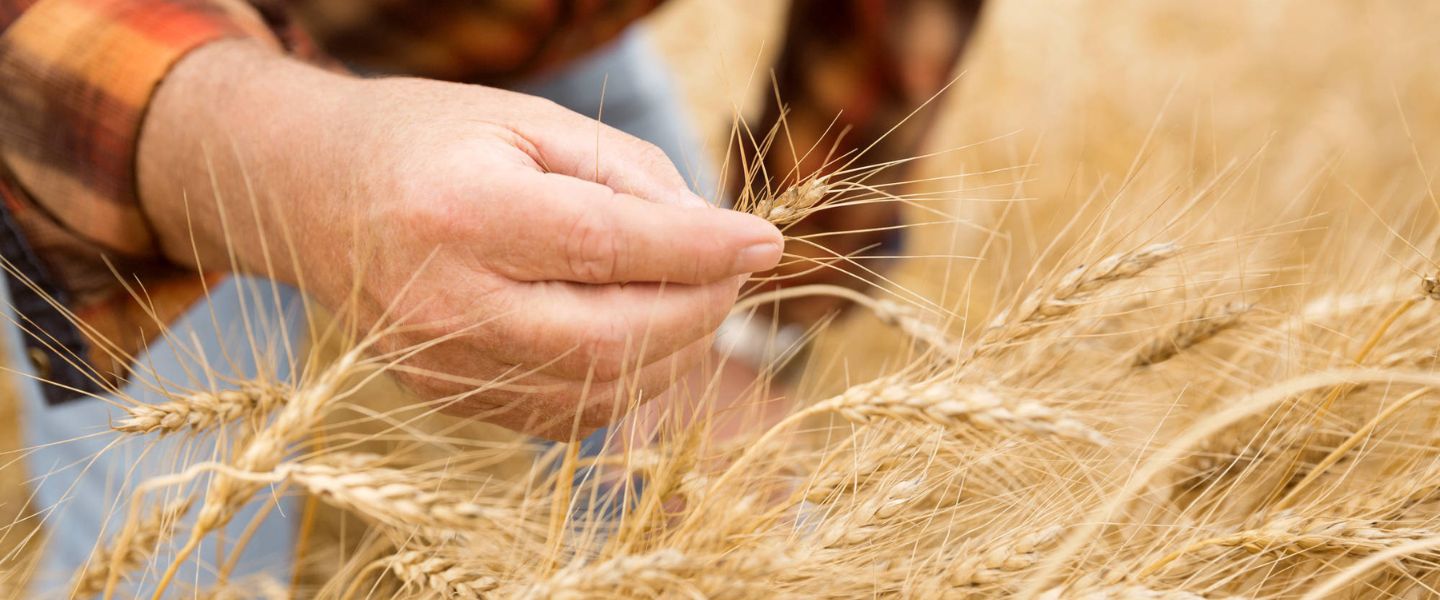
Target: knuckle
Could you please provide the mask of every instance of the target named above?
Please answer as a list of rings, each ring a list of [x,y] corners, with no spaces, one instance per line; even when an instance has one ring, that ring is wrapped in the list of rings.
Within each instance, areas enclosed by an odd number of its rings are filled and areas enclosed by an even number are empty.
[[[585,210],[577,217],[572,226],[566,241],[566,257],[569,264],[569,269],[577,278],[587,281],[612,281],[619,271],[621,264],[621,245],[615,234],[608,225],[608,218],[602,210]]]
[[[641,141],[638,150],[639,156],[648,166],[670,168],[674,168],[667,154],[658,146],[652,143],[645,141]]]

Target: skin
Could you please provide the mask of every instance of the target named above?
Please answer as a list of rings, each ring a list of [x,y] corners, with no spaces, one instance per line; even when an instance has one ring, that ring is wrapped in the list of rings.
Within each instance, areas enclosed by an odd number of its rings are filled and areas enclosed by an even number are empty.
[[[683,178],[658,148],[538,98],[484,87],[405,78],[361,79],[306,66],[251,41],[214,42],[187,55],[166,78],[153,99],[139,140],[138,177],[141,200],[165,256],[178,264],[215,270],[233,267],[301,286],[326,307],[348,310],[363,328],[403,319],[403,328],[382,338],[380,351],[396,351],[446,336],[447,340],[410,358],[398,376],[423,399],[440,399],[472,389],[476,383],[527,374],[511,385],[445,404],[445,409],[532,433],[562,439],[609,423],[632,401],[656,396],[707,352],[710,335],[726,315],[746,274],[773,268],[781,256],[781,234],[763,219],[710,206],[687,190]]]

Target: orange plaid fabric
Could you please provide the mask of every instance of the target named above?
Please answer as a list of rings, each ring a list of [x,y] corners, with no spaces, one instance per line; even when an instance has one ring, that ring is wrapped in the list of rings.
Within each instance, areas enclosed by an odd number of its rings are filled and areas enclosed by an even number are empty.
[[[143,288],[160,322],[177,316],[199,297],[203,281],[164,262],[137,200],[134,168],[137,139],[149,99],[169,69],[191,49],[215,39],[241,36],[259,38],[304,58],[332,60],[370,72],[396,73],[475,83],[502,84],[569,61],[606,43],[659,4],[657,0],[0,0],[0,236],[0,253],[11,266],[12,301],[41,331],[52,332],[67,328],[58,308],[25,296],[28,279],[84,321],[85,336],[64,335],[30,348],[57,365],[85,356],[97,377],[112,380],[125,374],[124,356],[140,350],[160,329],[119,282]],[[787,117],[796,145],[834,142],[822,133],[837,112],[853,130],[838,150],[864,147],[884,130],[885,120],[904,115],[945,83],[958,50],[942,61],[913,60],[927,55],[906,33],[916,27],[945,28],[963,41],[979,0],[795,0],[778,75],[780,92],[793,104]],[[895,156],[912,138],[889,141],[867,163]],[[771,174],[790,173],[789,150],[775,152]],[[780,111],[771,108],[755,126],[760,130],[774,124]],[[52,378],[86,389],[94,387],[51,373]]]

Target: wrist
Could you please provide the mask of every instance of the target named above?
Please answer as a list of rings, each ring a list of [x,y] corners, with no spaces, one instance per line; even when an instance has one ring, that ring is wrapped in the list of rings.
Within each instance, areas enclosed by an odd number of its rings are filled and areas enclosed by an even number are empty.
[[[295,277],[286,258],[265,263],[263,245],[285,246],[278,228],[307,218],[295,209],[328,197],[312,191],[324,185],[310,168],[325,131],[335,94],[321,93],[351,80],[295,61],[254,40],[223,40],[198,48],[179,62],[152,96],[140,137],[137,160],[137,180],[140,202],[165,257],[180,265],[213,269],[239,268],[294,283]]]

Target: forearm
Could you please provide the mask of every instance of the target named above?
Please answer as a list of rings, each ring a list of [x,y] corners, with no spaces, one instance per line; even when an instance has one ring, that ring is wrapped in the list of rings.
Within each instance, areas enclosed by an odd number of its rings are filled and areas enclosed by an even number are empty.
[[[330,217],[320,205],[342,191],[326,176],[335,172],[333,165],[345,156],[319,156],[334,147],[325,136],[342,137],[345,120],[332,117],[344,110],[346,87],[357,84],[354,80],[301,63],[251,40],[228,40],[201,47],[179,62],[155,94],[141,132],[137,163],[139,194],[142,206],[165,256],[176,264],[210,270],[236,268],[294,283],[296,277],[289,254],[274,250],[286,247],[286,232],[301,234],[309,224]],[[321,158],[333,167],[324,172],[310,167]],[[292,242],[305,245],[304,235],[291,235]],[[265,261],[267,243],[275,260]]]

